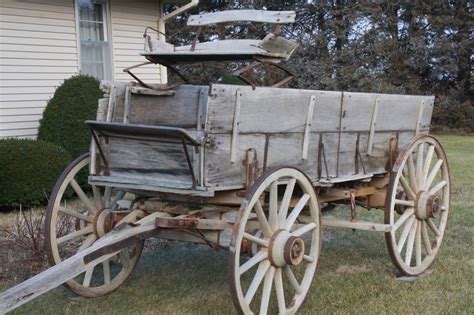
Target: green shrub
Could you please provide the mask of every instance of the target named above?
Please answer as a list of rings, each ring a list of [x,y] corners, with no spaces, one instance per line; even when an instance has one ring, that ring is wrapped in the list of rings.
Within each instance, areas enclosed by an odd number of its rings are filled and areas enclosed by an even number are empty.
[[[38,139],[44,141],[51,142],[61,146],[67,150],[74,158],[89,150],[91,138],[89,130],[84,124],[85,120],[95,119],[98,101],[102,97],[102,93],[99,87],[99,83],[95,78],[88,76],[78,75],[65,80],[61,86],[57,88],[52,99],[48,103],[43,115],[38,132]]]
[[[48,198],[57,179],[72,157],[66,150],[54,144],[41,141],[37,141],[24,139],[1,139],[0,144],[0,209],[14,207],[21,205],[26,207],[40,205]]]

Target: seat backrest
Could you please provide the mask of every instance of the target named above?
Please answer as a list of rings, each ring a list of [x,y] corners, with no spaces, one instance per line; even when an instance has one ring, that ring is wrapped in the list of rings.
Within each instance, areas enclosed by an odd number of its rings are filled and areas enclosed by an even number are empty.
[[[295,22],[296,14],[294,11],[277,11],[255,10],[229,10],[217,12],[200,14],[190,16],[187,22],[187,26],[202,26],[225,23],[236,22],[253,22],[277,24],[287,24]]]

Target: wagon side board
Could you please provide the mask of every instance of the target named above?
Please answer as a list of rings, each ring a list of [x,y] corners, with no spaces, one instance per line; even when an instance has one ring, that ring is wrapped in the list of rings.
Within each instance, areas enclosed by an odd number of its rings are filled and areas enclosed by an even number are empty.
[[[251,148],[256,150],[260,171],[271,167],[285,165],[298,167],[304,171],[315,185],[319,185],[372,176],[387,172],[386,167],[389,157],[389,144],[392,138],[397,140],[400,148],[407,144],[412,137],[419,133],[428,133],[433,107],[434,98],[430,96],[417,96],[288,89],[264,88],[218,84],[212,85],[209,92],[206,128],[211,145],[206,148],[204,170],[205,185],[221,189],[245,184],[245,151]]]

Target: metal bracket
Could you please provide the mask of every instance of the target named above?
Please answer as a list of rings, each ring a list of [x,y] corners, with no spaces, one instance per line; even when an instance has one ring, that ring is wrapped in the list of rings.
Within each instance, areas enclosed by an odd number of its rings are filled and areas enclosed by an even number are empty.
[[[246,150],[246,156],[245,160],[241,161],[246,168],[246,189],[250,188],[253,183],[254,183],[258,176],[258,164],[257,153],[255,149],[251,148]]]
[[[318,149],[318,176],[320,180],[323,177],[321,176],[322,170],[322,161],[324,164],[324,166],[326,174],[326,179],[329,180],[329,175],[326,157],[325,153],[324,144],[322,141],[322,134],[320,134]]]
[[[240,113],[241,101],[242,93],[240,89],[237,89],[236,91],[234,112],[233,123],[232,135],[230,153],[230,161],[231,163],[235,163],[236,159],[236,154],[238,143],[239,128],[240,122]]]

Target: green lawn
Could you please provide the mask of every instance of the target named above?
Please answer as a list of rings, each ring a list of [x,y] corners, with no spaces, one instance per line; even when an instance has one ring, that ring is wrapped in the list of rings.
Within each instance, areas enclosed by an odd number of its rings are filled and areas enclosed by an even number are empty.
[[[323,248],[317,273],[312,288],[300,313],[304,314],[325,313],[426,313],[450,314],[474,313],[474,264],[473,235],[474,217],[471,211],[474,207],[474,137],[450,136],[439,136],[448,153],[453,185],[449,224],[440,253],[432,268],[433,274],[410,282],[396,280],[397,273],[389,258],[383,235],[378,233],[326,228],[324,237]],[[33,301],[17,310],[16,314],[206,314],[230,314],[234,313],[228,286],[227,251],[214,252],[208,248],[182,244],[167,243],[159,250],[145,254],[129,281],[115,292],[107,296],[95,299],[78,298],[63,288],[59,288]],[[372,211],[366,216],[379,217],[382,212]]]

